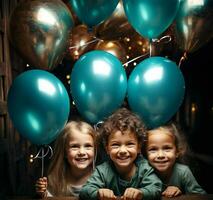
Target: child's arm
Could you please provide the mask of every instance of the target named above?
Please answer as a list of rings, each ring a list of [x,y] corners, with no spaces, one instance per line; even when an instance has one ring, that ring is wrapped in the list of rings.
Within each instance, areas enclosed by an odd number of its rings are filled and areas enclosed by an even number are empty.
[[[43,178],[39,178],[36,182],[35,186],[36,192],[41,198],[42,196],[42,198],[47,196],[47,178],[45,177],[41,177]]]
[[[99,194],[99,190],[105,188],[106,188],[104,181],[104,179],[102,175],[101,168],[96,168],[95,170],[84,186],[82,188],[79,195],[80,199],[85,200],[83,199],[92,200],[97,200],[100,194],[101,196],[102,194],[103,193]]]
[[[138,171],[139,175],[139,181],[138,186],[137,188],[142,191],[142,195],[144,200],[148,200],[157,199],[161,196],[162,188],[162,183],[161,181],[154,172],[154,169],[148,164],[147,160],[143,159],[141,164],[137,167],[139,167]]]

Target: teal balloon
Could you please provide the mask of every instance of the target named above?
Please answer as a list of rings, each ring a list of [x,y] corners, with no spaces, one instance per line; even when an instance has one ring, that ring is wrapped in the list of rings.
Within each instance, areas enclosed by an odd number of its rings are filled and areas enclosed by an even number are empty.
[[[81,21],[90,27],[92,27],[100,23],[106,19],[112,14],[116,7],[119,1],[120,0],[69,0],[70,5],[72,6],[73,10]]]
[[[68,119],[70,107],[70,102],[68,94],[64,86],[59,79],[52,74],[46,71],[40,70],[29,70],[19,75],[14,81],[11,86],[9,90],[8,97],[8,107],[9,115],[15,127],[20,134],[34,144],[41,145],[48,144],[52,142],[58,135],[66,123]]]
[[[140,34],[145,37],[150,39],[155,38],[156,38],[168,28],[173,21],[175,17],[178,10],[179,4],[179,0],[123,0],[123,4],[126,15],[128,20],[135,30]]]
[[[122,104],[126,94],[127,86],[127,80],[126,73],[120,61],[116,57],[109,53],[101,50],[93,50],[81,56],[79,60],[75,63],[71,75],[71,93],[76,106],[79,112],[83,118],[87,121],[91,123],[96,123],[102,120],[110,115],[114,111]]]
[[[141,117],[149,128],[153,128],[163,124],[169,120],[176,113],[183,101],[185,92],[185,82],[182,73],[176,64],[172,61],[168,59],[161,57],[151,57],[144,60],[136,66],[130,75],[128,82],[128,87],[127,92],[128,96],[128,100],[130,108]]]

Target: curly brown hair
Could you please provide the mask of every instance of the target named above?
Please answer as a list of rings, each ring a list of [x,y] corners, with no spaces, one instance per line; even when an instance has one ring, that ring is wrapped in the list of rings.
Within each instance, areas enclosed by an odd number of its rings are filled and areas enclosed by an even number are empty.
[[[139,116],[132,112],[126,108],[120,108],[110,116],[109,116],[100,129],[100,136],[103,143],[105,146],[108,142],[108,140],[109,136],[117,131],[121,131],[122,134],[129,132],[135,133],[139,142],[140,142],[142,145],[146,137],[146,130],[147,130],[145,125]]]

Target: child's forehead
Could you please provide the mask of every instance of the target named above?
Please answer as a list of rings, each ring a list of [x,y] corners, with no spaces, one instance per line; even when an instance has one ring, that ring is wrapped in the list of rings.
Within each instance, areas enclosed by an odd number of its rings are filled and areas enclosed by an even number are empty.
[[[78,130],[74,130],[67,135],[67,140],[79,139],[86,138],[84,139],[89,138],[93,138],[93,135],[92,135],[87,132],[83,132]]]
[[[123,137],[126,137],[137,138],[137,136],[135,132],[128,130],[123,131],[117,130],[116,130],[110,134],[108,138],[108,140],[115,138],[121,139],[119,138]]]
[[[169,137],[173,139],[174,141],[175,139],[175,137],[173,133],[166,129],[155,129],[155,130],[148,132],[148,138],[160,138]]]

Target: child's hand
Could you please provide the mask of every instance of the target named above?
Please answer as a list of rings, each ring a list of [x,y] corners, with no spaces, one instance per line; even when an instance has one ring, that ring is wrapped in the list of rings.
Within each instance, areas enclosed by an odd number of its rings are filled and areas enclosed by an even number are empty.
[[[100,189],[99,188],[98,193],[99,200],[116,200],[116,196],[114,194],[112,190],[108,189]]]
[[[177,187],[173,186],[169,186],[163,191],[162,195],[166,197],[175,197],[182,194],[181,190]]]
[[[143,194],[141,190],[134,188],[127,188],[124,193],[124,194],[121,198],[121,200],[142,200],[143,196]]]
[[[36,182],[35,186],[36,192],[39,196],[44,197],[46,196],[47,188],[47,178],[45,177],[41,177],[43,178],[39,178]]]

